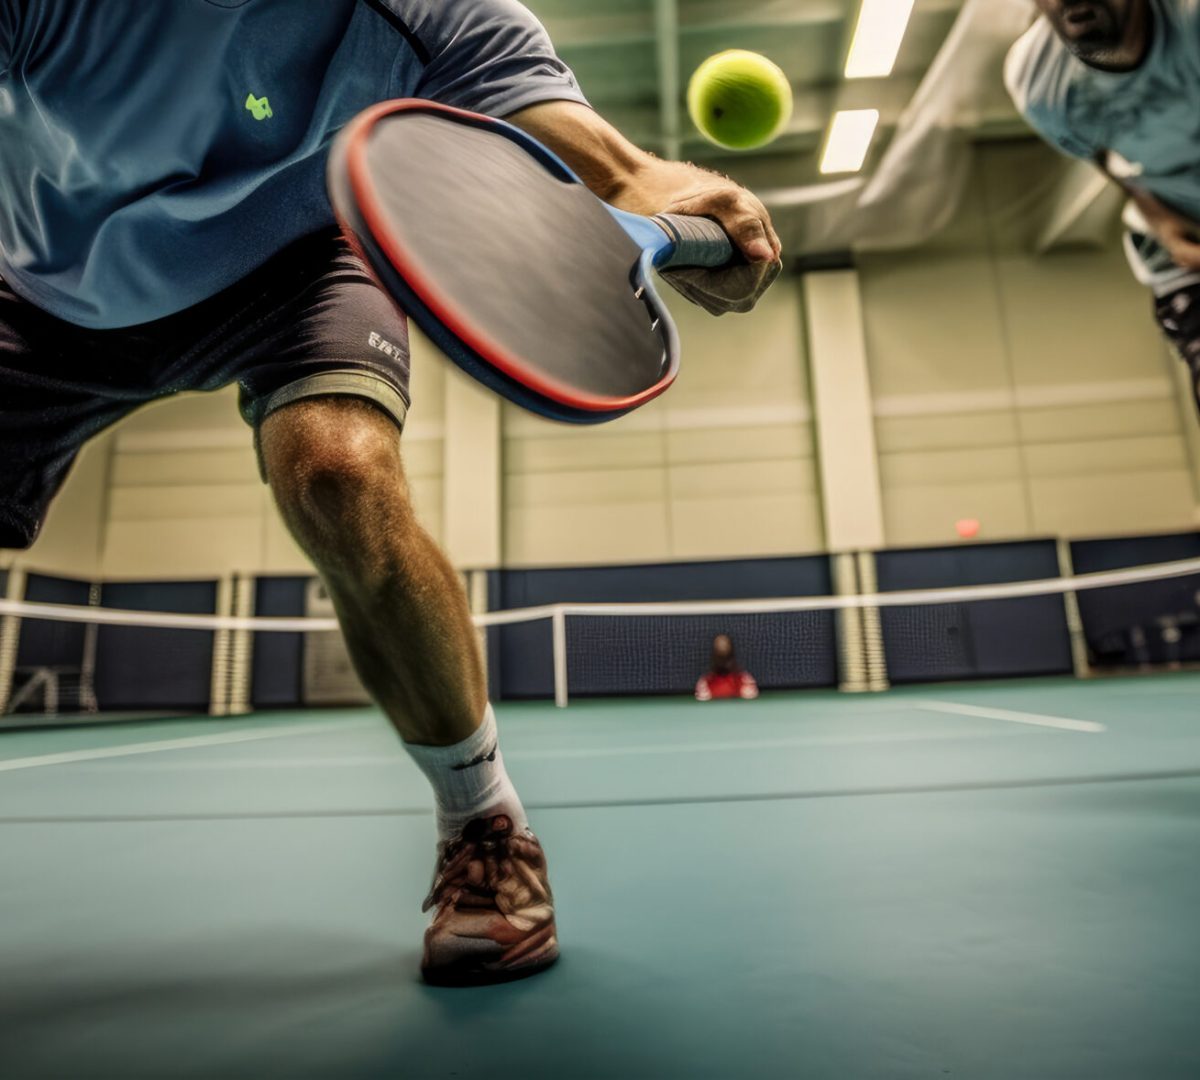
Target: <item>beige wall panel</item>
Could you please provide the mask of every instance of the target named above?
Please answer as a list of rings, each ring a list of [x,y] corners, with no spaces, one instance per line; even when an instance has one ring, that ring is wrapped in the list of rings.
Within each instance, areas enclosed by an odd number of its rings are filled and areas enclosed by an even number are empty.
[[[673,293],[668,287],[663,291],[679,329],[682,345],[681,372],[675,384],[661,400],[668,413],[703,406],[743,406],[751,404],[775,404],[783,401],[808,400],[804,363],[804,321],[799,281],[791,277],[779,281],[765,296],[753,313],[746,315],[731,314],[715,318]]]
[[[510,508],[556,506],[594,507],[609,504],[637,502],[658,503],[660,509],[666,486],[665,470],[658,467],[632,470],[608,471],[587,471],[560,473],[540,473],[511,478],[507,486],[506,503]]]
[[[1031,490],[1035,511],[1035,527],[1044,534],[1059,534],[1073,538],[1129,534],[1136,535],[1195,527],[1191,497],[1191,479],[1188,471],[1180,469],[1117,474],[1103,473],[1081,476],[1034,479]]]
[[[737,512],[743,499],[756,496],[779,495],[809,496],[817,492],[816,477],[810,463],[799,460],[779,460],[749,463],[745,462],[675,467],[670,472],[670,494],[673,499],[709,499],[711,512]]]
[[[878,256],[863,260],[861,279],[867,348],[873,393],[877,399],[891,395],[931,394],[986,389],[1009,389],[1003,342],[1003,325],[989,264],[983,255],[952,255],[936,258],[922,254],[899,256]]]
[[[1179,435],[1181,426],[1178,408],[1173,401],[1165,398],[1161,400],[1139,400],[1055,408],[1022,409],[1019,414],[1019,423],[1023,438],[1032,443],[1049,443],[1062,441],[1119,439],[1126,436],[1151,435]]]
[[[787,460],[806,461],[811,471],[815,455],[812,425],[808,423],[787,425],[773,425],[745,428],[741,427],[706,430],[669,431],[666,437],[669,461],[674,465],[738,462],[746,463],[771,460]]]
[[[982,524],[981,539],[990,541],[1019,538],[1030,535],[1030,524],[1023,485],[1019,480],[884,488],[884,510],[889,546],[941,545],[960,542],[955,531],[956,522],[967,517],[977,518]]]
[[[151,485],[260,484],[255,453],[248,442],[244,448],[142,452],[119,452],[114,455],[112,481],[115,487]]]
[[[261,493],[258,484],[218,485],[116,487],[111,491],[109,522],[189,520],[200,534],[208,532],[205,523],[211,519],[227,517],[253,517],[261,514]]]
[[[62,489],[52,504],[47,519],[35,544],[26,552],[15,553],[8,559],[19,558],[24,565],[44,572],[87,580],[98,579],[100,572],[107,498],[107,483],[112,447],[112,435],[104,435],[84,447]]]
[[[252,430],[242,419],[237,407],[238,391],[235,385],[213,393],[185,393],[159,400],[141,408],[122,421],[118,427],[118,451],[127,439],[136,446],[140,437],[153,435],[166,436],[166,445],[196,446],[198,433],[205,433],[209,442],[235,449],[241,446],[251,446]]]
[[[413,400],[409,419],[415,423],[441,423],[443,413],[446,375],[449,364],[432,343],[410,324],[411,355],[410,394]]]
[[[860,264],[890,544],[953,541],[952,524],[958,516],[979,516],[987,539],[1062,532],[1073,537],[1187,526],[1193,522],[1195,498],[1181,497],[1186,438],[1175,409],[1147,294],[1131,277],[1116,238],[1105,250],[1077,248],[1038,257],[1031,252],[1045,222],[1035,206],[1051,205],[1060,171],[1039,146],[1022,144],[979,149],[971,195],[954,227],[923,251],[863,257]]]
[[[998,447],[987,449],[966,449],[881,455],[881,476],[885,487],[924,486],[944,482],[952,487],[973,482],[1019,481],[1023,472],[1019,450],[1014,447]]]
[[[138,521],[111,521],[108,527],[103,566],[105,577],[144,579],[181,579],[215,577],[229,569],[257,569],[262,559],[263,521],[261,514],[253,517],[210,517],[200,529],[194,520]]]
[[[1051,384],[1089,384],[1143,378],[1162,378],[1161,347],[1148,296],[1133,280],[1121,254],[1116,248],[1110,252],[1063,253],[1039,258],[1003,258],[997,261],[1015,379],[1022,388]]]
[[[1017,442],[1017,421],[1011,408],[1006,410],[964,414],[882,417],[876,418],[876,430],[879,449],[883,455],[913,451],[951,450],[1011,446]]]
[[[667,514],[664,502],[660,498],[656,501],[612,502],[598,506],[539,505],[507,508],[505,524],[506,566],[540,566],[625,563],[671,559]]]
[[[1178,436],[1147,436],[1119,438],[1091,442],[1032,445],[1026,446],[1025,455],[1030,473],[1033,477],[1067,476],[1115,476],[1138,472],[1186,471],[1187,463],[1182,441]]]
[[[603,434],[580,429],[570,438],[509,438],[504,441],[504,469],[509,476],[529,473],[638,468],[663,464],[663,438],[660,433],[642,432]]]
[[[824,533],[819,496],[814,491],[793,493],[746,496],[726,504],[727,508],[715,514],[712,501],[680,499],[671,502],[671,532],[674,557],[684,559],[724,559],[734,552],[740,557],[769,557],[821,552],[824,548]]]

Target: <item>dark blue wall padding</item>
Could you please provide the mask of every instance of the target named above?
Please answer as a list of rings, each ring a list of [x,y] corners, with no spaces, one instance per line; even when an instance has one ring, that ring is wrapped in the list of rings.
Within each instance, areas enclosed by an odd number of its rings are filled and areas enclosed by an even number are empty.
[[[168,709],[203,711],[209,707],[214,635],[209,631],[113,626],[99,627],[95,691],[101,709]],[[125,582],[104,584],[101,596],[102,607],[193,614],[214,614],[218,584],[212,581],[186,582]]]
[[[264,632],[254,634],[252,672],[252,702],[255,708],[296,707],[302,704],[304,637],[301,633]],[[262,577],[256,583],[255,614],[259,616],[284,617],[304,616],[305,611],[305,593],[310,577]]]
[[[1171,660],[1200,661],[1200,574],[1187,577],[1079,593],[1080,612],[1093,662],[1101,666],[1118,666],[1145,661],[1160,663]],[[1200,557],[1200,532],[1149,537],[1104,539],[1075,542],[1072,546],[1072,558],[1077,574],[1097,572]],[[1158,624],[1163,618],[1179,623],[1183,636],[1173,649],[1164,641]],[[1129,636],[1133,628],[1141,628],[1146,638],[1145,654],[1138,655]]]
[[[1069,633],[1061,595],[1008,600],[880,609],[889,677],[893,683],[1064,673],[1072,671]],[[877,554],[878,583],[881,592],[999,583],[1059,577],[1057,550],[1053,540],[1004,544],[888,551]]]
[[[86,628],[85,624],[50,620],[22,619],[16,667],[62,667],[78,669],[82,663]],[[89,597],[90,582],[36,574],[29,574],[26,580],[24,598],[27,602],[79,606],[87,606]]]
[[[568,620],[568,663],[570,692],[574,695],[593,695],[690,692],[708,664],[711,639],[722,631],[732,635],[742,663],[767,688],[836,685],[836,644],[833,614],[823,612],[780,615],[672,617],[578,618]],[[608,567],[514,570],[495,572],[490,590],[494,608],[521,608],[564,602],[642,602],[828,595],[832,589],[827,557],[811,557]],[[547,697],[553,695],[553,663],[549,622],[495,629],[489,636],[489,656],[494,694],[509,698]]]

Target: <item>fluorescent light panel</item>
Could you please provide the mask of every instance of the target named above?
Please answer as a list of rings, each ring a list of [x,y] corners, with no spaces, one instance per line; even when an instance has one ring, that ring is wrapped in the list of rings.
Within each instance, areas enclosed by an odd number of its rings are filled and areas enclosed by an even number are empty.
[[[831,124],[820,168],[822,174],[859,172],[862,168],[880,117],[878,110],[846,110],[836,113]]]
[[[862,0],[859,18],[845,72],[847,79],[887,77],[891,74],[913,10],[914,0]]]

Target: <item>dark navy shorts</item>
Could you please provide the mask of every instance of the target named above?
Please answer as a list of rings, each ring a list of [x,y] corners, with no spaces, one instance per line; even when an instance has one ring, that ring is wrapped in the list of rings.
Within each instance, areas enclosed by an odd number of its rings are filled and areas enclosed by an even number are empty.
[[[183,391],[214,391],[237,381],[242,415],[255,430],[270,412],[301,398],[330,395],[352,396],[374,401],[402,428],[409,404],[409,352],[406,320],[371,278],[360,260],[334,230],[300,240],[224,292],[174,316],[128,328],[91,331],[55,318],[18,296],[0,279],[0,548],[25,548],[34,541],[51,502],[84,442],[141,406]]]

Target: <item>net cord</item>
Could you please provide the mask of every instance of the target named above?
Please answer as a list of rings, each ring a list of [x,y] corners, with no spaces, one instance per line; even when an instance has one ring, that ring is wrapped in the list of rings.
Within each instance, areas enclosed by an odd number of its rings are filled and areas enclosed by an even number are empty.
[[[1200,575],[1200,558],[1066,577],[984,585],[889,592],[858,595],[646,603],[564,603],[473,615],[475,626],[486,628],[573,617],[680,616],[790,613],[953,604],[1080,592]],[[338,630],[335,618],[192,615],[0,600],[0,616],[168,629],[300,633]]]

